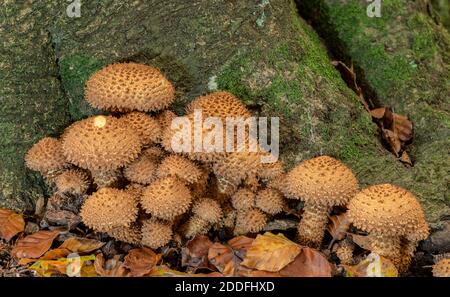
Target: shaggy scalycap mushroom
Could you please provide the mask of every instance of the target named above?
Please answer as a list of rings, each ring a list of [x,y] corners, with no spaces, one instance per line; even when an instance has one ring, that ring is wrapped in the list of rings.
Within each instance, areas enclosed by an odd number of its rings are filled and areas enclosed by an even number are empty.
[[[434,277],[450,277],[450,259],[442,259],[439,261],[434,265],[433,264],[433,268],[432,272]]]
[[[192,212],[197,216],[211,224],[214,224],[219,222],[222,216],[222,210],[218,202],[212,199],[208,198],[203,198],[196,202],[193,207]]]
[[[127,227],[119,226],[121,227],[116,227],[111,230],[107,232],[108,235],[119,241],[120,241],[131,244],[136,244],[136,245],[141,243],[142,239],[141,227],[136,223],[132,223],[131,226]]]
[[[119,63],[109,65],[93,74],[87,82],[85,90],[85,98],[93,107],[110,111],[130,111],[134,110],[141,111],[154,111],[161,110],[167,107],[174,101],[175,95],[175,91],[173,86],[159,70],[150,66],[134,63]]]
[[[154,249],[164,246],[169,243],[172,238],[173,233],[171,224],[163,221],[154,219],[153,218],[144,221],[141,231],[142,233],[142,244],[151,248]]]
[[[235,235],[243,235],[249,233],[255,233],[259,232],[265,228],[267,221],[267,215],[261,211],[253,208],[253,209],[243,210],[237,211],[236,222],[234,232]]]
[[[223,91],[219,91],[203,96],[198,97],[189,104],[186,110],[186,114],[193,113],[196,109],[202,111],[203,117],[238,117],[236,116],[245,117],[250,117],[251,114],[246,107],[237,97],[232,94],[228,92]]]
[[[195,183],[199,181],[203,173],[201,169],[193,162],[179,155],[172,154],[163,159],[161,163],[158,168],[157,173],[158,177],[162,178],[170,176],[174,176],[180,179],[185,181],[189,184]]]
[[[402,259],[402,257],[410,258],[414,252],[416,246],[419,241],[424,239],[428,236],[429,232],[421,206],[414,195],[408,191],[400,187],[390,184],[381,184],[368,187],[359,192],[348,204],[348,217],[352,224],[359,229],[368,232],[372,239],[371,242],[372,251],[391,260],[396,264],[399,271],[403,271],[409,263],[408,259]],[[401,245],[404,240],[410,241],[408,255],[402,255]]]
[[[68,165],[62,149],[61,143],[58,139],[50,137],[45,137],[35,144],[32,147],[25,156],[25,162],[27,167],[33,170],[38,171],[42,174],[45,175],[53,171],[61,170]]]
[[[159,141],[161,137],[161,129],[158,121],[147,114],[142,112],[131,112],[122,116],[119,120],[133,129],[137,135],[138,135],[144,146],[146,146]]]
[[[141,151],[142,145],[138,135],[129,127],[126,126],[116,118],[111,116],[94,116],[75,123],[68,127],[64,133],[62,143],[63,152],[67,159],[72,163],[82,168],[88,169],[92,171],[108,171],[115,170],[127,164],[136,158]]]
[[[273,215],[280,213],[283,209],[284,205],[284,200],[283,196],[281,192],[275,189],[266,188],[261,190],[257,192],[255,202],[256,207],[268,214]]]
[[[236,210],[245,210],[253,208],[255,204],[255,200],[256,196],[254,192],[253,192],[247,188],[240,188],[235,192],[231,198],[231,202],[233,206]]]
[[[112,188],[103,188],[88,197],[82,206],[80,214],[84,224],[98,232],[107,232],[116,227],[129,227],[136,219],[138,211],[137,203],[134,196],[125,191]]]
[[[137,159],[125,167],[123,172],[126,179],[132,182],[138,183],[140,184],[147,185],[153,182],[157,177],[156,173],[157,173],[158,164],[154,157],[152,158],[145,154],[143,154]]]
[[[299,199],[305,202],[304,212],[298,228],[299,234],[299,239],[302,244],[318,248],[323,238],[329,212],[333,206],[344,205],[355,195],[358,189],[358,181],[349,168],[341,162],[329,156],[322,156],[302,162],[286,174],[281,190],[287,198],[295,199]]]
[[[69,169],[56,176],[53,180],[57,189],[57,192],[63,194],[75,194],[80,195],[86,192],[90,185],[90,181],[89,176],[85,171],[78,169]]]
[[[146,188],[142,193],[141,204],[145,211],[160,219],[171,220],[177,216],[187,212],[191,204],[192,198],[189,190],[182,181],[175,177],[168,177],[166,178],[158,179]]]
[[[194,215],[182,226],[182,230],[183,234],[186,238],[192,238],[198,235],[200,235],[207,234],[210,228],[211,228],[211,224],[207,221],[199,217]]]

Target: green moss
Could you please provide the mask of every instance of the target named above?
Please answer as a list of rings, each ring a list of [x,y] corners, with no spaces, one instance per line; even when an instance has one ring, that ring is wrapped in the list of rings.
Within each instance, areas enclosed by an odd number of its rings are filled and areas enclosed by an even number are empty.
[[[87,116],[98,113],[100,112],[92,108],[84,99],[84,87],[86,82],[93,73],[101,68],[105,64],[100,61],[92,57],[84,55],[75,55],[62,59],[60,62],[60,73],[64,89],[70,102],[69,106],[69,110],[72,120],[79,120]]]

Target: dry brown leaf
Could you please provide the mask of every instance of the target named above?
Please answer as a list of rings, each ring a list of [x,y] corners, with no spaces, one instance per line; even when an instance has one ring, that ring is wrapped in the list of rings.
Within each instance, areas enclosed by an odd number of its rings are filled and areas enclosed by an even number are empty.
[[[53,240],[57,237],[60,232],[58,229],[53,231],[40,231],[25,237],[25,238],[19,240],[16,245],[13,249],[11,253],[12,256],[19,259],[22,258],[39,258],[51,247]]]
[[[146,276],[170,277],[221,277],[225,276],[221,274],[217,272],[213,272],[205,274],[192,274],[178,271],[171,269],[168,267],[164,265],[159,265],[152,269],[152,271],[148,274]]]
[[[193,239],[188,242],[186,246],[182,250],[182,266],[187,266],[189,272],[194,272],[198,269],[205,268],[211,268],[209,264],[208,257],[208,252],[213,243],[209,239],[207,236],[201,235],[202,236],[197,236]]]
[[[346,236],[347,230],[348,230],[350,226],[350,222],[346,213],[343,213],[343,214],[331,216],[330,219],[330,223],[327,227],[327,230],[333,238],[332,243],[337,240],[341,240]]]
[[[244,236],[238,236],[228,241],[228,245],[232,248],[234,252],[239,258],[244,259],[246,255],[248,249],[252,246],[254,240],[255,239]]]
[[[332,267],[325,256],[317,250],[307,247],[303,247],[299,255],[295,259],[294,261],[290,263],[279,272],[280,275],[284,277],[332,277]]]
[[[210,248],[208,252],[208,258],[211,264],[215,266],[223,275],[229,276],[233,276],[235,272],[236,268],[242,260],[237,257],[234,253],[232,248],[219,243],[214,243]]]
[[[372,117],[379,120],[383,119],[384,115],[385,115],[386,109],[385,107],[380,107],[382,108],[376,108],[371,110],[370,113]]]
[[[51,260],[55,259],[64,258],[68,256],[71,252],[70,250],[63,248],[58,248],[49,251],[45,253],[43,257],[40,258],[40,260]]]
[[[412,160],[410,158],[407,152],[405,151],[403,151],[399,159],[401,162],[406,164],[410,166],[413,166]]]
[[[106,261],[105,260],[103,254],[99,253],[96,257],[94,264],[95,270],[98,275],[106,277],[120,277],[129,276],[129,273],[122,262],[119,260],[120,256],[118,255],[114,256],[113,258]]]
[[[366,250],[371,250],[371,239],[369,236],[365,236],[354,234],[349,234],[351,237],[354,243]]]
[[[258,270],[263,270],[271,272],[275,272],[279,271],[294,260],[301,251],[301,247],[297,244],[291,241],[281,234],[275,235],[267,231],[264,235],[258,235],[248,250],[245,258],[241,265]]]
[[[25,222],[22,215],[16,213],[8,209],[0,209],[0,238],[4,239],[8,241],[17,234],[24,231],[25,226]]]
[[[71,252],[83,254],[84,253],[89,253],[96,250],[102,248],[105,243],[92,239],[83,238],[71,237],[70,237],[61,244],[60,249],[66,249],[70,251]]]
[[[144,247],[137,249],[132,249],[124,259],[124,266],[130,270],[130,275],[138,277],[143,276],[150,273],[157,264],[161,259],[161,255],[155,253],[149,248]]]

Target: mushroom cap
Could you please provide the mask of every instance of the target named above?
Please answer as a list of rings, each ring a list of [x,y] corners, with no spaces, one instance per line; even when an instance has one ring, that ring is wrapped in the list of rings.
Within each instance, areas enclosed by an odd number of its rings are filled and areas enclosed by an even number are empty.
[[[178,116],[172,111],[170,110],[165,110],[163,111],[157,115],[156,119],[160,125],[161,131],[163,131],[171,126],[172,120]]]
[[[235,192],[231,198],[231,200],[233,207],[237,210],[245,210],[253,208],[255,205],[255,200],[256,196],[254,192],[253,192],[247,188],[240,188]]]
[[[179,155],[172,154],[163,159],[158,168],[157,174],[159,178],[162,178],[170,176],[174,176],[191,184],[198,182],[202,176],[203,172],[195,163]]]
[[[65,156],[64,156],[61,143],[58,139],[50,137],[45,137],[32,146],[25,156],[25,162],[27,167],[33,170],[41,172],[43,175],[51,171],[54,171],[62,169],[68,165]]]
[[[154,111],[163,109],[169,106],[175,100],[175,91],[173,86],[167,78],[157,69],[153,67],[141,64],[133,63],[115,63],[107,66],[93,74],[86,83],[85,92],[85,98],[93,107],[110,111],[130,111],[134,110],[143,111]]]
[[[273,215],[280,213],[283,209],[284,205],[284,201],[282,193],[275,189],[267,188],[261,190],[257,192],[255,202],[256,207],[266,213]]]
[[[217,92],[214,92],[207,95],[198,97],[189,104],[186,110],[186,114],[194,113],[194,110],[202,110],[203,117],[230,117],[235,116],[250,117],[251,114],[246,107],[237,97],[230,93],[225,91],[221,91]]]
[[[159,162],[166,154],[166,153],[163,149],[158,146],[152,146],[148,148],[147,148],[142,151],[142,155],[146,155],[148,157],[152,158],[159,163]]]
[[[203,198],[196,202],[193,207],[192,212],[197,216],[211,224],[213,224],[217,223],[221,220],[222,214],[222,210],[218,202],[212,199],[208,198]]]
[[[277,160],[277,161],[270,163],[261,163],[261,165],[256,174],[257,174],[258,178],[267,182],[279,177],[281,177],[284,173],[283,163],[281,161]]]
[[[265,228],[267,221],[267,216],[261,211],[257,209],[254,208],[250,209],[237,211],[235,231],[233,232],[237,235],[245,234],[250,233],[255,233],[259,232]]]
[[[390,184],[382,184],[378,185],[370,186],[361,191],[352,199],[348,205],[348,216],[351,223],[356,227],[364,231],[377,235],[398,237],[396,236],[412,236],[417,240],[424,239],[428,233],[428,228],[424,222],[424,216],[421,206],[414,195],[408,191],[400,187]],[[416,233],[415,237],[409,234]],[[426,232],[423,228],[426,227]]]
[[[143,225],[141,230],[142,234],[142,244],[151,248],[154,249],[164,246],[169,243],[172,238],[173,232],[172,227],[169,223],[159,220],[155,220],[154,218],[143,221]]]
[[[445,258],[438,261],[434,266],[433,264],[433,268],[432,272],[434,277],[450,277],[450,260],[449,258]]]
[[[161,136],[161,129],[158,121],[147,114],[142,112],[131,112],[122,116],[119,120],[125,124],[132,128],[139,137],[143,145],[149,145],[153,143],[158,142]]]
[[[116,118],[111,116],[94,116],[75,123],[68,127],[64,133],[62,141],[62,146],[64,154],[69,161],[77,166],[95,171],[104,170],[111,171],[123,166],[135,159],[141,151],[142,144],[137,134],[131,128],[126,126]]]
[[[70,169],[66,170],[54,178],[53,180],[59,193],[69,193],[76,194],[80,195],[85,193],[89,187],[90,183],[89,175],[85,171],[78,169]]]
[[[183,234],[186,238],[192,238],[198,235],[207,234],[211,227],[211,224],[207,221],[203,219],[200,217],[194,215],[194,216],[190,217],[188,221],[182,226],[182,230]]]
[[[88,197],[82,206],[80,214],[84,224],[98,232],[107,232],[116,227],[129,227],[131,223],[136,220],[138,211],[137,203],[135,197],[125,191],[112,188],[102,188]]]
[[[140,184],[147,185],[151,183],[156,179],[156,175],[158,164],[154,158],[149,157],[145,154],[142,154],[140,157],[125,167],[123,172],[126,179],[132,182],[138,183]]]
[[[110,236],[119,241],[120,241],[131,244],[140,244],[142,239],[142,235],[141,230],[138,224],[134,223],[130,225],[132,226],[126,227],[122,226],[118,227],[116,227],[107,232],[109,236]]]
[[[287,173],[283,182],[284,186],[281,190],[287,198],[294,199],[300,199],[306,202],[331,207],[337,205],[345,205],[357,193],[358,187],[358,181],[350,169],[343,163],[329,156],[323,156],[304,161]]]
[[[171,220],[177,216],[187,212],[191,204],[192,198],[189,190],[182,181],[175,177],[165,177],[167,178],[158,179],[146,188],[142,194],[141,201],[141,205],[145,211],[160,219]]]

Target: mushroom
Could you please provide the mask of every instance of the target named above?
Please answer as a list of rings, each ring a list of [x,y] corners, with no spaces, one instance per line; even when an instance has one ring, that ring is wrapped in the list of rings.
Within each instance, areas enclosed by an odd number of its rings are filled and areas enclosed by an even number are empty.
[[[194,204],[192,211],[193,215],[182,228],[184,232],[185,237],[190,238],[194,237],[194,236],[207,233],[213,224],[219,223],[222,217],[222,210],[219,204],[215,200],[208,198],[202,198]]]
[[[134,222],[128,227],[121,226],[117,227],[116,227],[107,232],[107,234],[115,239],[126,243],[133,244],[140,244],[142,240],[142,236],[141,229],[138,223]]]
[[[368,187],[359,192],[350,202],[348,206],[348,217],[351,223],[360,230],[365,231],[369,233],[371,251],[376,253],[391,260],[400,272],[405,271],[409,264],[411,258],[419,241],[425,239],[428,235],[428,229],[421,206],[414,195],[403,188],[390,184],[381,184]],[[401,252],[406,241],[407,252]]]
[[[251,115],[247,108],[237,97],[230,93],[225,91],[221,91],[217,92],[214,92],[207,95],[198,97],[190,103],[186,109],[186,114],[190,114],[197,110],[201,110],[203,117],[220,117],[224,119],[227,117],[250,117]]]
[[[147,154],[142,154],[140,157],[125,167],[123,172],[126,179],[134,183],[138,183],[144,185],[150,184],[157,179],[156,171],[157,173],[158,164],[156,160]]]
[[[233,206],[236,210],[247,210],[253,208],[255,205],[255,200],[256,196],[254,192],[247,188],[240,188],[235,192],[231,198],[231,202]]]
[[[123,122],[125,126],[126,125],[130,126],[135,132],[138,135],[144,146],[150,145],[159,141],[161,137],[161,128],[158,121],[147,114],[142,112],[131,112],[122,116],[119,120]]]
[[[263,212],[258,209],[252,208],[253,209],[242,210],[238,210],[237,213],[235,226],[234,233],[236,235],[243,235],[249,233],[255,233],[259,232],[264,229],[267,223],[267,216]]]
[[[348,265],[352,264],[353,260],[353,258],[354,244],[347,239],[345,239],[338,243],[335,251],[336,255],[339,259],[341,264]]]
[[[201,169],[194,163],[188,159],[176,154],[172,154],[163,159],[158,168],[157,173],[158,177],[161,178],[172,176],[177,177],[182,180],[189,184],[195,183],[199,181],[203,173]]]
[[[125,191],[113,188],[102,188],[88,197],[82,206],[80,214],[84,224],[98,232],[107,232],[116,227],[128,227],[136,220],[138,211],[137,203],[135,197]]]
[[[118,111],[123,112],[135,110],[140,111],[155,111],[163,109],[169,106],[175,100],[175,91],[173,86],[159,70],[153,67],[141,64],[133,63],[115,63],[107,66],[93,74],[86,83],[85,92],[85,98],[93,107],[110,111]]]
[[[284,205],[284,201],[283,196],[281,192],[275,189],[266,188],[261,190],[256,193],[255,206],[267,214],[274,215],[282,212]]]
[[[444,258],[439,261],[434,265],[433,266],[432,272],[434,277],[450,277],[450,259],[448,258]]]
[[[167,178],[158,179],[150,185],[143,191],[141,199],[141,205],[146,212],[157,218],[167,220],[169,221],[175,219],[175,217],[184,213],[187,212],[191,204],[192,198],[189,189],[184,184],[184,182],[175,177],[165,177]]]
[[[328,156],[321,156],[302,162],[286,174],[281,190],[287,198],[294,199],[299,199],[305,202],[303,215],[298,227],[299,239],[300,243],[311,247],[317,247],[321,244],[328,219],[328,215],[333,206],[346,205],[351,198],[355,195],[358,189],[358,182],[350,169],[338,160]]]
[[[45,137],[32,146],[25,156],[25,162],[27,167],[35,171],[39,171],[44,177],[50,178],[52,174],[68,166],[67,161],[63,153],[61,143],[58,139],[50,137]]]
[[[64,154],[70,162],[82,168],[91,170],[93,172],[112,172],[129,163],[135,159],[141,151],[142,143],[137,134],[131,128],[126,126],[116,118],[111,116],[95,116],[76,122],[66,129],[63,135],[62,146]]]
[[[141,230],[142,234],[142,244],[151,248],[154,249],[164,246],[169,243],[172,238],[173,233],[172,228],[170,223],[152,218],[147,220],[143,221],[143,225]]]
[[[71,194],[80,195],[85,194],[88,189],[90,185],[90,180],[89,176],[85,171],[78,169],[69,169],[56,176],[53,180],[56,186],[58,194]]]

